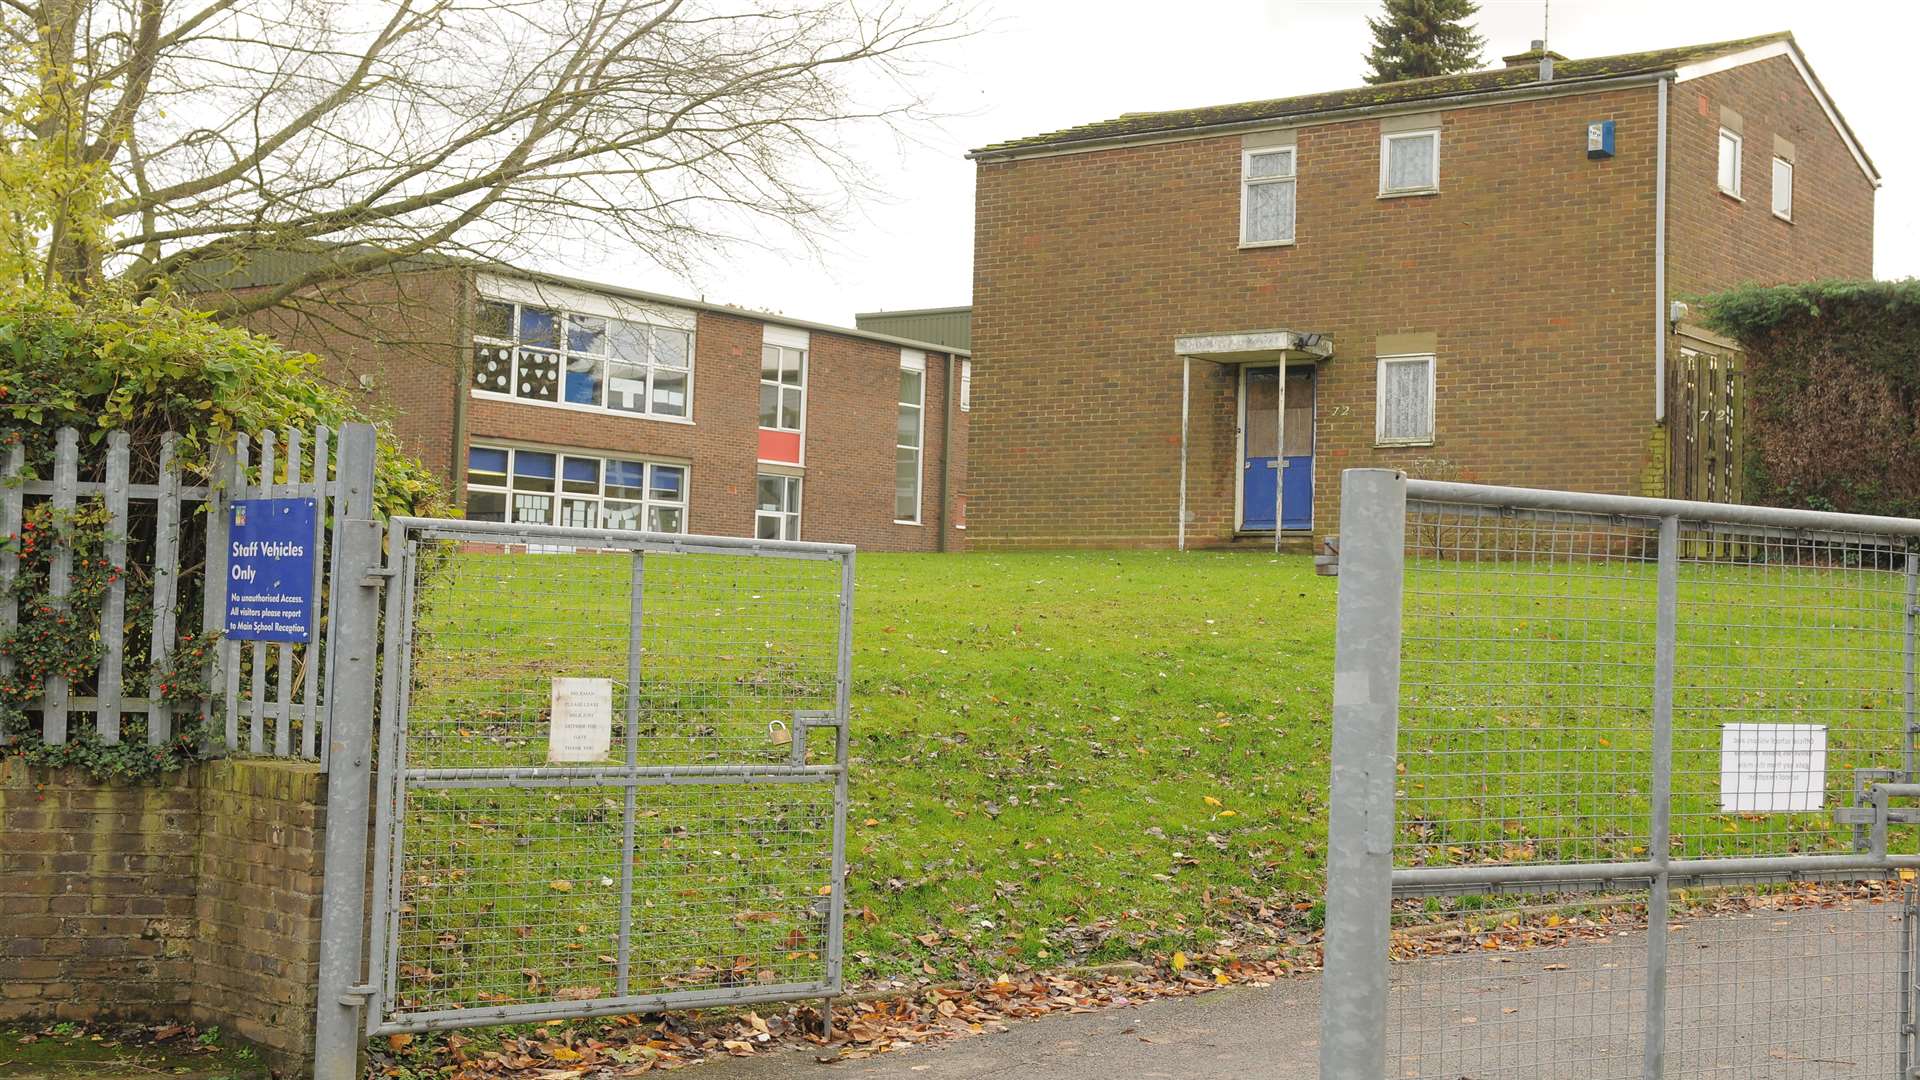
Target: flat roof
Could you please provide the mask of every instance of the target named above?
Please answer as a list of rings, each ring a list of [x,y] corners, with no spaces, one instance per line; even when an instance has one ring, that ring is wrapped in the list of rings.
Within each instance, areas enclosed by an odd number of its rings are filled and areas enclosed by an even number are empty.
[[[474,265],[473,269],[505,278],[518,278],[618,296],[640,301],[750,318],[772,324],[851,337],[952,355],[971,356],[971,350],[856,328],[798,319],[772,312],[674,296],[560,274],[511,267]]]
[[[956,314],[971,313],[972,305],[960,305],[960,306],[907,309],[887,309],[855,313],[855,318],[902,317]]]

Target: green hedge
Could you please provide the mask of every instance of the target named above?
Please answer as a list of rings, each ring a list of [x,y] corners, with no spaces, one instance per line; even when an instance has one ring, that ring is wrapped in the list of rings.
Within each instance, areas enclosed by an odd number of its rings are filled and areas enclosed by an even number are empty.
[[[1700,300],[1706,326],[1737,341],[1745,351],[1748,386],[1747,491],[1750,502],[1920,518],[1920,281],[1898,281],[1828,281],[1795,285],[1742,287]]]

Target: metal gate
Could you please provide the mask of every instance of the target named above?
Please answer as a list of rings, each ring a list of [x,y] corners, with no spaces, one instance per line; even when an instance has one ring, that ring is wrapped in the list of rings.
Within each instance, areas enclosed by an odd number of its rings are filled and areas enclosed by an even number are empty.
[[[397,519],[389,532],[368,966],[366,1032],[380,1034],[558,1018],[834,996],[840,990],[853,551],[851,547],[478,522]]]
[[[1321,1071],[1328,1080],[1658,1077],[1915,1077],[1916,808],[1915,615],[1920,521],[1409,480],[1390,470],[1353,470],[1344,475]]]

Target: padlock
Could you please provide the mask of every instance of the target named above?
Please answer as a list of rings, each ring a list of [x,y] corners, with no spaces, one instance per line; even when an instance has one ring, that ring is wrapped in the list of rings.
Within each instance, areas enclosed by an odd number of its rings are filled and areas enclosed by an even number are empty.
[[[782,746],[790,744],[792,740],[792,734],[784,721],[776,719],[770,722],[768,726],[769,738],[773,744]]]

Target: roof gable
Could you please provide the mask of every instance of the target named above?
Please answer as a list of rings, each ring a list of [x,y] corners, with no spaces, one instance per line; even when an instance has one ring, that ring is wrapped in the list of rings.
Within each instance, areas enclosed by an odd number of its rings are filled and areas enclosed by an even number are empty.
[[[1810,67],[1792,35],[1782,35],[1777,40],[1763,41],[1750,48],[1696,61],[1676,68],[1673,75],[1676,85],[1741,66],[1783,56],[1791,61],[1807,90],[1814,98],[1862,171],[1876,188],[1882,181],[1876,167]]]

